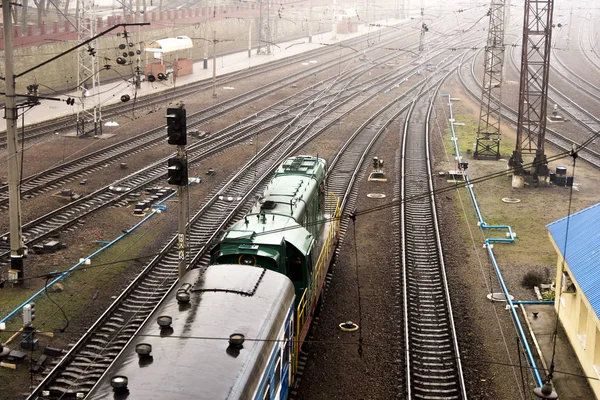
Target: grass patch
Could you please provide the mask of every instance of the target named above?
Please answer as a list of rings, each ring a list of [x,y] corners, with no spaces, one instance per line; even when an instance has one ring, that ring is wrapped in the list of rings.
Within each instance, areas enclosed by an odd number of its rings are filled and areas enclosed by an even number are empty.
[[[533,292],[525,291],[521,287],[522,279],[531,280],[533,275],[546,279],[554,277],[556,260],[556,253],[549,239],[546,224],[561,217],[556,205],[564,202],[556,192],[549,193],[549,189],[541,189],[527,188],[518,190],[512,189],[510,178],[504,175],[474,184],[473,189],[483,220],[488,226],[501,225],[509,225],[517,235],[515,243],[499,243],[494,246],[494,253],[503,273],[507,272],[513,279],[509,284],[511,290],[522,289],[515,295],[526,296],[533,295]],[[455,121],[464,125],[455,126],[458,148],[463,159],[469,162],[468,174],[471,180],[500,172],[506,169],[506,163],[493,160],[472,160],[473,145],[476,141],[477,135],[478,121],[467,114],[455,114]],[[466,188],[461,188],[454,195],[457,200],[459,192],[463,204],[457,203],[456,207],[462,223],[466,223],[473,229],[477,229],[477,216]],[[447,133],[444,137],[444,145],[449,154],[455,155],[454,143],[451,139],[449,121],[446,127]],[[506,238],[507,229],[484,230],[483,236],[490,238]],[[500,149],[502,155],[510,155],[513,149],[511,140],[503,140]],[[521,203],[505,203],[501,200],[505,197],[521,199]],[[474,241],[483,243],[483,238],[477,233]],[[526,279],[525,274],[531,274]],[[477,247],[482,243],[476,243]]]
[[[141,227],[92,259],[91,266],[80,266],[78,271],[63,279],[64,291],[57,293],[43,293],[35,299],[36,318],[32,326],[42,332],[58,333],[67,323],[61,311],[61,307],[69,320],[77,316],[82,316],[95,306],[96,296],[102,291],[117,293],[123,282],[120,276],[133,262],[118,262],[123,259],[131,259],[148,254],[149,246],[161,232],[150,227]],[[38,351],[27,351],[20,348],[21,335],[19,332],[8,346],[12,349],[25,351],[28,355],[23,364],[17,366],[16,370],[0,368],[0,381],[7,384],[10,393],[17,392],[12,388],[22,388],[24,393],[31,384],[37,384],[30,374],[30,366],[34,365],[46,345],[62,348],[68,343],[60,333],[53,337],[37,333],[35,337],[39,339]],[[0,307],[14,309],[37,291],[18,288],[5,288],[0,299]],[[6,331],[0,333],[0,341],[4,342],[22,327],[22,313],[18,312],[7,324]],[[74,329],[67,329],[66,333],[81,335],[86,327],[81,326]],[[7,394],[6,400],[23,398],[23,396],[11,396]],[[94,316],[103,310],[95,310]],[[59,309],[50,299],[59,304]],[[141,259],[142,264],[147,259]]]
[[[120,286],[121,282],[119,276],[132,262],[118,262],[123,259],[131,259],[142,256],[148,252],[147,248],[160,233],[158,229],[141,229],[125,237],[92,259],[92,264],[89,266],[81,265],[71,274],[60,281],[64,286],[64,290],[60,292],[43,292],[35,299],[36,319],[33,325],[41,331],[51,332],[61,329],[66,323],[60,307],[69,318],[84,313],[92,304],[101,291],[114,289],[115,284]],[[4,295],[0,297],[0,309],[13,310],[38,291],[36,290],[24,290],[19,288],[3,289]],[[22,327],[22,314],[19,312],[7,322],[7,328],[5,332],[0,333],[0,340],[4,342],[16,331]],[[59,309],[54,302],[60,304]],[[14,341],[10,347],[15,347]]]
[[[477,134],[479,121],[474,119],[469,114],[454,114],[455,124],[455,134],[458,139],[458,148],[460,153],[463,157],[472,154],[473,150],[473,144],[477,142]],[[446,130],[447,135],[444,135],[444,145],[448,154],[456,155],[453,142],[450,135],[451,131],[450,123],[448,122]],[[510,157],[514,149],[514,143],[500,139],[500,151],[501,157],[505,158]],[[462,124],[457,126],[456,123]]]

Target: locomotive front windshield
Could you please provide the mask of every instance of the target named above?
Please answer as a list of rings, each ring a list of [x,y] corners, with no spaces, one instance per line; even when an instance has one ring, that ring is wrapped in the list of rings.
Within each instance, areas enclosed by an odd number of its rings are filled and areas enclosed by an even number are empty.
[[[276,260],[272,259],[272,258],[260,256],[252,254],[231,254],[229,255],[225,255],[218,257],[217,262],[219,264],[236,264],[248,266],[258,266],[267,269],[271,270],[278,271],[278,266]]]

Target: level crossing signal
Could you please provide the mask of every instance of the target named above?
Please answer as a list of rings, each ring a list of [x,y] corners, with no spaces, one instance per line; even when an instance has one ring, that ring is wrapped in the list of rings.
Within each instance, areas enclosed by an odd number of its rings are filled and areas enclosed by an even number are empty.
[[[186,110],[182,108],[167,108],[167,122],[168,144],[175,145],[180,145],[182,146],[187,144],[186,112]]]
[[[186,186],[188,182],[188,177],[187,160],[177,157],[173,157],[168,159],[168,183],[172,185],[182,186]]]

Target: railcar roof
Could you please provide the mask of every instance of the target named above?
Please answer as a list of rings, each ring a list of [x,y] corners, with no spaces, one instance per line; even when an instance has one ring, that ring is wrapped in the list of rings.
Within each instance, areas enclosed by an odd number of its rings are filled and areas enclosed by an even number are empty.
[[[87,399],[113,399],[114,394],[110,384],[110,378],[116,375],[124,375],[129,379],[127,399],[234,399],[248,397],[241,390],[248,379],[256,379],[258,374],[252,372],[252,362],[259,354],[270,353],[274,342],[265,339],[272,339],[269,328],[274,324],[282,324],[285,317],[294,300],[294,286],[282,275],[260,268],[236,265],[218,265],[209,267],[203,275],[197,270],[189,271],[182,282],[193,284],[189,308],[180,307],[175,300],[175,289],[171,292],[163,303],[152,315],[136,336],[124,349],[108,372],[103,376]],[[239,354],[228,352],[228,337],[234,333],[243,333],[246,339]],[[152,360],[141,363],[134,349],[137,343],[148,343],[152,345]],[[155,320],[162,315],[172,316],[172,334],[162,334]]]

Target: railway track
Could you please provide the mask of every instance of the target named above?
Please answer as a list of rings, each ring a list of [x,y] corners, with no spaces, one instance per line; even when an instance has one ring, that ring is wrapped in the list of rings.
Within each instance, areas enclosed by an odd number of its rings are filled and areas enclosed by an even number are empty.
[[[429,150],[429,123],[435,99],[442,79],[427,96],[416,96],[406,117],[402,137],[402,154],[399,168],[401,179],[397,186],[400,202],[399,217],[400,257],[403,281],[403,295],[406,377],[406,399],[466,399],[466,392],[448,288],[436,208]]]
[[[373,99],[391,86],[405,80],[410,71],[392,71],[383,76],[357,83],[358,75],[343,81],[336,82],[331,89],[336,94],[320,97],[322,104],[312,100],[309,107],[291,114],[279,112],[279,116],[285,115],[289,118],[274,122],[270,129],[275,129],[283,124],[283,128],[237,173],[207,197],[205,204],[192,218],[189,225],[190,268],[201,268],[208,263],[207,250],[212,240],[233,221],[239,218],[248,208],[255,193],[260,193],[270,174],[283,158],[297,151],[306,143],[321,134],[338,121]],[[59,398],[86,393],[151,312],[167,293],[176,285],[178,254],[175,237],[163,247],[159,255],[148,264],[136,280],[130,284],[113,304],[64,357],[32,393],[30,399],[45,393],[52,398]],[[227,202],[220,200],[221,193],[242,193],[240,202]],[[406,91],[410,93],[420,87],[420,83]],[[256,125],[266,125],[262,118]],[[355,141],[364,142],[363,136]]]
[[[474,60],[470,64],[462,63],[457,69],[460,82],[473,100],[480,101],[481,91],[482,89],[480,80],[476,76],[474,69]],[[578,145],[579,143],[552,129],[546,127],[545,137],[546,141],[562,151],[567,152]],[[588,148],[583,148],[578,151],[580,158],[586,161],[596,168],[600,169],[600,153]],[[503,103],[502,112],[503,120],[508,122],[515,127],[517,123],[517,111]]]
[[[234,220],[238,219],[251,204],[248,200],[261,191],[261,186],[267,182],[270,174],[283,159],[323,132],[337,121],[380,93],[382,89],[399,78],[390,72],[385,77],[342,88],[344,92],[351,92],[347,98],[338,97],[338,103],[328,103],[327,111],[312,108],[306,112],[305,118],[296,118],[296,125],[289,124],[254,157],[207,199],[205,206],[194,215],[189,226],[190,268],[200,268],[208,262],[207,254],[208,246],[218,233]],[[175,237],[144,270],[136,281],[129,286],[110,308],[49,374],[30,397],[35,398],[44,392],[53,398],[87,392],[120,350],[163,297],[175,285],[178,259]],[[245,193],[239,203],[219,201],[219,194],[224,191],[231,193]]]
[[[164,125],[79,158],[25,178],[21,183],[21,195],[27,199],[53,188],[62,183],[75,179],[93,171],[97,171],[109,162],[122,158],[164,142]],[[250,91],[223,102],[208,107],[199,112],[188,114],[188,129],[198,128],[212,120],[246,104],[261,99],[298,81],[333,68],[354,58],[356,54],[352,53],[322,63],[315,67],[295,73],[287,77]],[[8,184],[0,185],[0,207],[5,209],[8,204]],[[270,66],[265,72],[276,70],[278,66]],[[189,93],[197,84],[191,84],[192,89],[185,89],[185,93]],[[395,40],[383,41],[383,45],[388,45]],[[373,47],[367,50],[366,55],[377,49]],[[237,79],[248,78],[246,73]],[[155,96],[149,96],[151,101],[156,101]],[[49,129],[53,130],[57,128],[50,125]],[[391,59],[389,55],[382,59]],[[289,65],[289,60],[284,66]],[[377,64],[372,64],[373,69]],[[303,60],[308,56],[304,55]]]
[[[574,136],[571,140],[576,143],[581,143],[597,133],[600,128],[600,119],[595,116],[574,100],[573,97],[568,96],[555,85],[549,83],[548,88],[548,102],[561,105],[561,113],[569,116],[588,133],[586,136],[584,132],[578,130],[570,135]],[[560,63],[551,63],[551,71],[560,76],[567,82],[576,87],[579,85],[572,79],[568,77],[569,71]],[[519,69],[515,52],[516,47],[511,47],[510,56],[514,69],[518,71]],[[587,94],[591,97],[592,102],[596,102],[600,101],[600,96],[595,95],[586,90]],[[587,147],[598,152],[599,148],[594,145],[591,145]],[[590,101],[588,97],[586,104]],[[558,59],[554,56],[553,60]]]
[[[332,99],[339,103],[347,100],[348,96],[335,89],[349,82],[353,82],[376,66],[370,63],[349,71],[336,79],[327,80],[304,91],[296,94],[227,128],[207,140],[198,142],[188,147],[188,158],[190,165],[197,163],[209,156],[224,150],[231,145],[251,138],[260,133],[262,134],[281,125],[292,123],[296,119],[294,115],[309,106],[316,110],[320,110]],[[125,204],[129,195],[157,182],[164,178],[166,158],[156,162],[152,165],[121,180],[98,190],[82,198],[24,225],[23,230],[26,245],[30,246],[69,227],[81,219],[101,209],[121,202]],[[0,242],[0,262],[7,262],[8,250],[8,241]],[[400,67],[399,71],[415,71],[419,66]],[[197,121],[191,124],[202,124],[202,117],[200,114]],[[395,56],[389,54],[380,59],[384,61]],[[53,188],[51,184],[45,183],[41,189]],[[157,134],[164,136],[161,129]],[[69,176],[78,176],[71,172]],[[334,94],[324,94],[331,91]],[[3,237],[9,237],[6,232]]]
[[[265,76],[282,68],[295,65],[309,58],[321,57],[331,54],[331,49],[327,46],[307,52],[291,56],[252,68],[229,73],[216,79],[216,85],[231,85],[232,83],[253,78],[259,73]],[[196,95],[202,91],[210,91],[213,87],[213,80],[202,80],[156,93],[151,96],[145,96],[137,99],[136,110],[153,109],[170,103],[173,98],[181,99],[191,95]],[[76,130],[77,122],[73,116],[65,116],[50,121],[46,121],[36,124],[28,125],[25,136],[26,141],[36,139],[59,132]],[[127,103],[116,103],[103,107],[103,119],[109,119],[131,112],[131,105]],[[366,52],[370,51],[369,39],[363,36],[343,41],[335,45],[341,49],[346,48],[350,50],[357,48],[362,48],[366,46]],[[399,38],[397,34],[397,29],[385,29],[381,37],[382,42],[394,41],[409,37],[415,33],[409,32]],[[2,131],[0,135],[0,148],[6,148],[6,132]],[[312,64],[303,72],[321,68]]]

